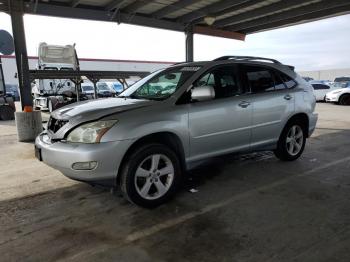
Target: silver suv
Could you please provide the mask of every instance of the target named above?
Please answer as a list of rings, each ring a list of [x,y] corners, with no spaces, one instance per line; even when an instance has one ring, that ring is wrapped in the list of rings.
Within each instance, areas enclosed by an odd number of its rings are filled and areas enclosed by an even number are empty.
[[[146,207],[154,207],[166,201],[175,193],[189,168],[197,161],[224,154],[264,150],[272,150],[280,160],[290,161],[297,159],[303,152],[306,138],[310,136],[315,128],[318,115],[314,113],[315,103],[312,86],[295,73],[293,68],[272,59],[253,57],[226,56],[207,62],[180,63],[153,73],[133,85],[115,98],[82,102],[66,106],[55,111],[51,115],[47,130],[37,137],[35,145],[37,157],[70,178],[94,184],[100,184],[120,188],[126,198],[136,204]]]

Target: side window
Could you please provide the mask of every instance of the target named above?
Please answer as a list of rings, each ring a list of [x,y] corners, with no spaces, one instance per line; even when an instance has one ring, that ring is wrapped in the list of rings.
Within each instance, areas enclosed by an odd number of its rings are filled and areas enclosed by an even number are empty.
[[[263,67],[253,66],[244,66],[245,70],[246,78],[249,84],[251,92],[254,93],[258,93],[271,91],[275,90],[275,85],[272,73],[269,69]]]
[[[215,99],[225,98],[230,97],[241,94],[241,90],[238,83],[238,78],[236,72],[236,67],[231,65],[227,66],[223,66],[214,68],[199,79],[193,83],[194,88],[202,86],[208,86],[208,85],[213,87],[215,91]]]
[[[330,87],[326,85],[320,84],[312,84],[312,85],[314,89],[315,90],[319,90],[330,89]]]
[[[210,86],[214,87],[215,86],[215,82],[213,73],[210,72],[210,73],[205,74],[205,75],[195,82],[194,86],[196,87],[203,86]]]
[[[279,73],[275,72],[274,72],[275,88],[275,90],[281,90],[286,89],[286,86]]]
[[[288,88],[294,88],[297,84],[292,78],[287,75],[283,73],[280,73],[280,75],[282,79],[287,87]]]

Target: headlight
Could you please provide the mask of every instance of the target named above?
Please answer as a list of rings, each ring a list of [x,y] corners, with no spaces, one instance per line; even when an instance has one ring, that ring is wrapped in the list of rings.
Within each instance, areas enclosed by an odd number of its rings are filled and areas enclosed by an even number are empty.
[[[98,121],[85,124],[79,126],[69,133],[67,139],[68,142],[83,143],[99,143],[102,137],[113,125],[117,123],[118,120],[107,120],[105,121]]]

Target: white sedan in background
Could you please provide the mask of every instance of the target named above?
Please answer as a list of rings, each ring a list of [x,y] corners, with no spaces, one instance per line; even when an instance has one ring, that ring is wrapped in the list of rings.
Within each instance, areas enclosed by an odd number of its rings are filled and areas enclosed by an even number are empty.
[[[328,92],[341,88],[331,84],[319,81],[310,81],[311,86],[312,85],[314,92],[315,98],[316,96],[316,101],[326,101],[326,95]]]
[[[343,87],[342,87],[327,93],[326,96],[326,102],[330,102],[335,103],[342,105],[350,105],[350,82],[346,82],[342,84]]]

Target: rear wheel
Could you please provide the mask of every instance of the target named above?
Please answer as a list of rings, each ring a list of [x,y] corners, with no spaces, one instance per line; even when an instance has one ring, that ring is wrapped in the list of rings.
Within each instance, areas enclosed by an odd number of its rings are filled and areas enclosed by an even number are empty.
[[[339,104],[342,105],[350,105],[350,95],[348,94],[344,94],[346,95],[342,95],[339,99]]]
[[[306,133],[304,124],[300,121],[290,121],[285,127],[279,139],[278,143],[277,148],[274,153],[278,158],[284,161],[291,161],[295,160],[300,157],[303,152],[305,146],[306,138]]]
[[[175,193],[181,180],[181,173],[180,162],[175,152],[166,146],[159,144],[148,144],[134,151],[127,159],[122,169],[121,176],[121,189],[125,198],[131,202],[143,207],[152,208],[164,203]]]

